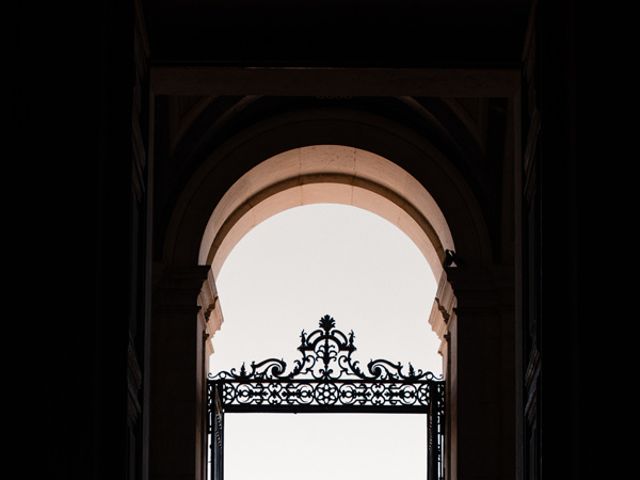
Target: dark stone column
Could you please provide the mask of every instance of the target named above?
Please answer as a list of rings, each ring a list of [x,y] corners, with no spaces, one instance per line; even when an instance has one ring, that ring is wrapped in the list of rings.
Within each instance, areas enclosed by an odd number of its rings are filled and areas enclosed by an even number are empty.
[[[448,362],[450,455],[449,478],[455,480],[513,479],[515,475],[515,463],[514,346],[513,276],[511,272],[495,269],[470,269],[455,268],[447,270],[447,277],[455,292],[457,304],[448,324],[449,356]]]
[[[154,293],[154,314],[152,319],[151,372],[151,414],[150,477],[155,480],[203,480],[205,471],[206,438],[205,431],[206,392],[205,383],[205,363],[206,317],[212,305],[202,305],[202,298],[213,299],[214,295],[201,293],[214,289],[209,266],[188,267],[172,267],[159,273]]]

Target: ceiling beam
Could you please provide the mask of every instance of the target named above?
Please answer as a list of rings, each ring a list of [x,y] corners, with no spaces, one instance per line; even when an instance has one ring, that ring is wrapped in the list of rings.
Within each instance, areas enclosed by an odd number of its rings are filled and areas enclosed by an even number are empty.
[[[439,97],[512,97],[519,88],[520,69],[423,68],[329,68],[251,67],[185,66],[158,66],[151,68],[151,83],[153,92],[157,95],[247,95],[348,97],[355,96],[416,96]]]

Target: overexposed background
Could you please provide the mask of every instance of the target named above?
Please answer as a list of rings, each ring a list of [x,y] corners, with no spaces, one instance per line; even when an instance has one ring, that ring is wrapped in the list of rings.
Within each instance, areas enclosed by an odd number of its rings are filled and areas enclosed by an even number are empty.
[[[274,357],[284,359],[290,366],[297,357],[300,330],[309,332],[317,328],[320,317],[327,313],[335,318],[337,328],[345,332],[354,330],[357,350],[353,356],[364,364],[373,358],[385,358],[441,374],[442,360],[437,351],[440,342],[427,323],[436,288],[435,280],[426,260],[408,237],[390,222],[367,211],[351,206],[320,204],[299,207],[285,211],[261,223],[240,240],[227,259],[216,281],[225,321],[214,337],[215,352],[210,361],[212,372],[237,368],[242,364]],[[379,480],[393,478],[422,480],[426,478],[426,415],[269,414],[226,414],[225,419],[225,480],[298,480],[303,475],[306,480]]]

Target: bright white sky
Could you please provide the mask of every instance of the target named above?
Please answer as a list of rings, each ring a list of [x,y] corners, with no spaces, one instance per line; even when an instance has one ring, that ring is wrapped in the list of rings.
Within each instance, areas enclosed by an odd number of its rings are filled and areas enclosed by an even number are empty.
[[[299,207],[282,212],[257,226],[240,241],[229,255],[216,281],[225,321],[214,339],[215,354],[211,358],[211,371],[216,372],[272,357],[282,358],[289,363],[298,358],[299,332],[316,330],[321,315],[329,314],[335,318],[337,328],[346,332],[354,330],[357,350],[354,355],[363,365],[373,358],[384,358],[440,374],[442,362],[437,352],[439,341],[427,322],[436,288],[435,280],[426,261],[418,249],[404,233],[383,218],[356,207],[322,204]],[[422,480],[426,478],[426,417],[421,415],[344,415],[226,414],[225,419],[225,480],[321,480],[379,480],[393,478]]]

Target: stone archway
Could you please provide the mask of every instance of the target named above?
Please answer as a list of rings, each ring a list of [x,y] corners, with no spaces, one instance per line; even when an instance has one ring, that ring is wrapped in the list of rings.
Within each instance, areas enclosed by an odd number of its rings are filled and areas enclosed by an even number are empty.
[[[270,217],[289,208],[318,203],[336,203],[360,207],[384,218],[402,230],[416,245],[426,259],[438,284],[447,284],[443,266],[447,251],[455,251],[455,245],[444,215],[431,195],[414,177],[394,163],[376,154],[357,148],[338,145],[314,145],[285,151],[262,162],[247,172],[231,186],[214,209],[205,229],[200,247],[198,264],[211,266],[213,277],[217,277],[226,257],[240,239],[255,226]],[[438,308],[434,308],[431,320],[432,326],[443,343],[440,352],[446,360],[445,322]],[[218,309],[218,318],[211,328],[219,328],[221,315]],[[450,311],[454,302],[453,295],[448,299]],[[213,351],[209,343],[208,351]]]
[[[158,466],[158,478],[173,470],[183,478],[204,478],[204,386],[205,365],[212,346],[206,340],[219,328],[222,318],[215,286],[215,276],[230,249],[253,225],[284,209],[308,203],[331,202],[357,205],[385,217],[408,234],[427,258],[439,283],[429,323],[443,341],[441,352],[446,360],[448,428],[448,478],[455,479],[488,476],[499,479],[497,462],[490,460],[498,448],[485,452],[489,461],[477,458],[479,436],[491,439],[484,445],[496,447],[504,438],[505,429],[500,417],[502,378],[499,374],[480,401],[492,408],[489,414],[478,412],[473,395],[483,368],[499,368],[485,358],[489,350],[496,350],[495,329],[500,330],[500,315],[495,312],[495,302],[485,300],[495,297],[495,271],[492,267],[489,237],[480,210],[464,179],[439,151],[414,132],[381,117],[350,111],[323,110],[285,115],[251,127],[216,150],[200,166],[178,200],[165,237],[164,260],[156,294],[155,343],[160,346],[169,338],[181,338],[189,347],[153,362],[157,365],[156,397],[163,398],[152,422],[152,472]],[[178,457],[169,462],[166,444],[153,447],[154,423],[167,435],[184,437]],[[173,379],[183,386],[186,393],[175,399],[164,387],[167,378],[159,373],[174,373]],[[454,250],[461,261],[457,269],[445,268],[445,250]],[[478,330],[476,317],[488,327],[487,331]],[[486,347],[477,348],[469,343],[486,341]]]
[[[427,260],[436,278],[440,278],[446,250],[455,250],[454,242],[444,216],[433,198],[414,177],[394,163],[369,151],[341,145],[314,145],[288,150],[267,159],[246,173],[227,191],[213,211],[205,230],[199,252],[199,264],[211,265],[215,277],[226,257],[237,241],[253,227],[273,215],[289,208],[317,203],[336,203],[356,206],[380,215],[405,232],[416,244]]]

